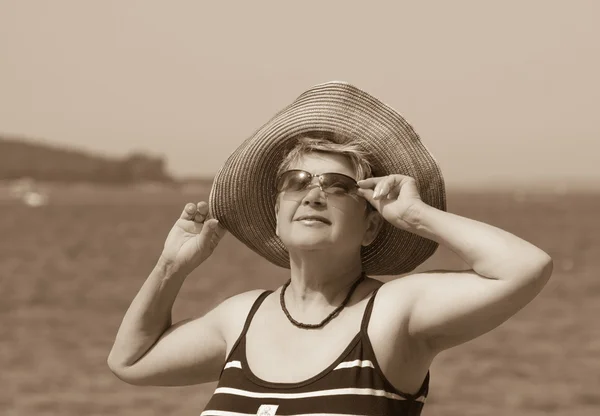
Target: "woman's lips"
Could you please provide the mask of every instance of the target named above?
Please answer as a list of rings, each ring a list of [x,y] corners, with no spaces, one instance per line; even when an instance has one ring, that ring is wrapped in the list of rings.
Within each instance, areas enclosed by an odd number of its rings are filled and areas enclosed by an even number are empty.
[[[304,215],[306,216],[301,216],[295,221],[301,221],[307,223],[313,223],[318,222],[330,225],[331,223],[329,220],[324,217],[311,215]]]

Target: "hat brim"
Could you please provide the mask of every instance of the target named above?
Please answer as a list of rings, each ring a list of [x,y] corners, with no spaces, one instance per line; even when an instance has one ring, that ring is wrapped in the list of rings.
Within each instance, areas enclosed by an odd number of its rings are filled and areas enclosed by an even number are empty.
[[[418,135],[400,114],[374,97],[348,83],[335,81],[317,85],[303,93],[291,104],[278,113],[238,147],[225,162],[215,177],[209,198],[210,215],[218,220],[233,235],[252,250],[274,264],[286,268],[290,267],[289,254],[276,233],[275,202],[276,198],[275,185],[277,168],[296,142],[295,138],[304,133],[315,131],[337,133],[360,145],[369,155],[374,177],[398,173],[414,178],[422,200],[428,205],[446,211],[446,200],[444,182],[440,169],[435,159],[422,143]],[[433,254],[438,246],[435,242],[397,228],[385,221],[375,240],[361,250],[363,270],[370,275],[396,275],[410,272]]]

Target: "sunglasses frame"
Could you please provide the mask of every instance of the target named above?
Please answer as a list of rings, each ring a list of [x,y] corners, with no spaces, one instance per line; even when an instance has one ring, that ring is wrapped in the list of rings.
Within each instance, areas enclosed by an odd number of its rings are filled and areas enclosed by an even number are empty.
[[[335,172],[328,172],[314,175],[307,171],[300,169],[293,169],[283,172],[277,179],[276,184],[276,188],[277,192],[299,192],[309,190],[315,187],[319,187],[321,191],[328,195],[340,195],[327,191],[328,188],[323,188],[323,183],[325,175],[332,175],[341,176],[350,180],[354,185],[353,190],[358,189],[357,181],[353,178],[347,175]],[[291,172],[297,172],[306,174],[310,178],[306,187],[296,191],[288,191],[280,189],[280,182],[284,175],[288,174]],[[354,197],[359,195],[351,190],[350,192],[345,192],[342,194]],[[315,177],[318,178],[318,185],[311,186]]]

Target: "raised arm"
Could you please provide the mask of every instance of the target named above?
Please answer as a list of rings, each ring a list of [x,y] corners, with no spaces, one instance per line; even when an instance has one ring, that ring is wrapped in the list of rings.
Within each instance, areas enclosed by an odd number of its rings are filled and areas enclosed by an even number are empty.
[[[428,345],[434,353],[468,341],[489,331],[508,319],[533,299],[542,289],[552,273],[552,261],[549,255],[540,249],[516,236],[490,225],[430,207],[420,200],[412,179],[398,174],[376,182],[374,191],[380,190],[379,196],[371,199],[379,210],[387,213],[384,217],[398,227],[437,242],[453,251],[472,268],[467,271],[436,271],[416,274],[392,281],[382,287],[380,304],[392,314],[401,298],[408,308],[404,310],[404,328],[409,336],[424,345]]]
[[[121,379],[132,384],[175,385],[193,384],[216,380],[225,355],[226,346],[222,316],[231,303],[225,302],[202,317],[172,325],[171,311],[177,295],[187,275],[210,255],[224,234],[224,230],[213,220],[204,221],[208,210],[206,203],[188,204],[167,237],[162,255],[125,314],[108,359],[108,367]]]

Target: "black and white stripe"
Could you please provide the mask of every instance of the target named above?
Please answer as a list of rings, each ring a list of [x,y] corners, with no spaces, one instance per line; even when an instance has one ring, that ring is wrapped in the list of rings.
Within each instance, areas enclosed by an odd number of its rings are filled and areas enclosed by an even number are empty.
[[[361,331],[333,364],[314,377],[299,383],[276,383],[263,380],[254,375],[248,366],[245,353],[246,347],[245,336],[249,322],[264,296],[258,299],[249,316],[246,325],[225,364],[217,387],[201,416],[244,416],[257,415],[260,410],[261,416],[368,416],[375,415],[416,416],[420,415],[427,396],[429,376],[425,380],[421,389],[416,395],[405,394],[395,389],[378,368],[377,361],[366,331],[374,296],[369,301],[361,327]]]

